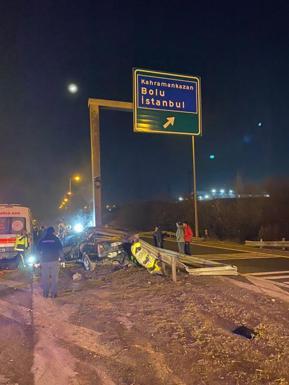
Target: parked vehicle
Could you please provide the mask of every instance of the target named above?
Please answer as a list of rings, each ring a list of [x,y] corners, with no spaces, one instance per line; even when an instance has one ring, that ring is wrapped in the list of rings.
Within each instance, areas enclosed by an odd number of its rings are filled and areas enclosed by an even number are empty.
[[[106,229],[102,230],[95,228],[89,228],[80,235],[70,235],[63,240],[65,259],[67,261],[77,261],[83,264],[85,270],[90,271],[94,270],[98,262],[99,263],[103,263],[108,260],[113,262],[122,264],[129,255],[130,249],[124,233],[119,231],[107,230]]]
[[[31,235],[32,231],[32,218],[30,208],[14,204],[0,204],[0,259],[1,265],[12,263],[14,261],[17,266],[19,260],[18,256],[18,252],[14,250],[15,246],[16,236],[22,232],[22,231],[26,231],[29,238],[29,248],[25,251],[26,259],[30,258],[30,256],[33,244],[33,240]]]

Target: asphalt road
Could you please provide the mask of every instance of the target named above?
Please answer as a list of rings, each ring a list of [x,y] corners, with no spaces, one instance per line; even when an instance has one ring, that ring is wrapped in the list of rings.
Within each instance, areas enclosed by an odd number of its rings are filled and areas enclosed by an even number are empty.
[[[205,259],[217,261],[221,263],[233,265],[237,266],[239,274],[258,274],[265,273],[261,276],[263,277],[271,276],[274,272],[280,272],[281,275],[286,277],[281,279],[289,281],[289,253],[285,251],[275,250],[264,250],[248,248],[238,244],[207,241],[204,244],[196,243],[191,244],[191,254]],[[177,251],[177,241],[173,240],[165,240],[164,244],[164,248],[171,250]],[[152,244],[152,238],[143,238],[144,240]],[[286,276],[288,273],[288,279]]]
[[[204,244],[204,246],[199,244],[191,244],[191,254],[194,255],[218,254],[228,254],[233,253],[231,249],[215,247]],[[178,247],[176,241],[172,239],[172,240],[165,239],[164,242],[164,248],[169,250],[178,251]],[[153,245],[153,241],[151,237],[142,237],[142,239]],[[242,253],[242,251],[233,251],[238,253]]]

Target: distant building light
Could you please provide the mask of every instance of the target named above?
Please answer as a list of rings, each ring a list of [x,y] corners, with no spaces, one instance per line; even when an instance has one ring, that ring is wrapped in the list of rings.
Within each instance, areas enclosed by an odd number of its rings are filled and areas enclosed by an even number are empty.
[[[258,126],[261,127],[262,126],[262,122],[258,122]]]
[[[178,199],[178,201],[183,201],[185,199],[181,196],[179,196]]]
[[[229,194],[233,194],[235,192],[233,190],[229,190]]]
[[[203,200],[203,196],[201,194],[198,198],[199,200]]]
[[[212,161],[213,160],[215,159],[215,155],[214,154],[210,154],[209,157]]]
[[[213,195],[214,194],[216,193],[216,189],[212,189],[211,191]]]
[[[264,198],[265,197],[269,198],[270,196],[270,194],[264,194]]]
[[[209,199],[210,197],[207,193],[204,197],[205,199]]]
[[[224,189],[220,189],[220,194],[224,194],[225,192],[225,190]]]

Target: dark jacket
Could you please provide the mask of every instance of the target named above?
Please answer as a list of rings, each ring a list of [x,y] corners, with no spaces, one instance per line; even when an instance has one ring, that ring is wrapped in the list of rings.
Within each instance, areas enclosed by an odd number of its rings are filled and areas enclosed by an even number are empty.
[[[163,248],[163,239],[164,235],[160,229],[159,228],[153,232],[154,244],[157,247]]]
[[[39,242],[38,244],[38,248],[40,255],[40,261],[46,263],[44,262],[49,262],[58,261],[58,259],[63,257],[63,248],[59,238],[52,234],[51,235],[47,235],[42,238]]]

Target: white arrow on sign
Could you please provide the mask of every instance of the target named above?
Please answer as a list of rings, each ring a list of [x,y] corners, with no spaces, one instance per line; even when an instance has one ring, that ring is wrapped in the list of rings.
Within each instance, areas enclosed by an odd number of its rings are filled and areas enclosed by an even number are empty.
[[[170,125],[172,125],[173,126],[175,121],[175,117],[167,117],[167,119],[166,123],[163,124],[163,126],[165,129]]]

